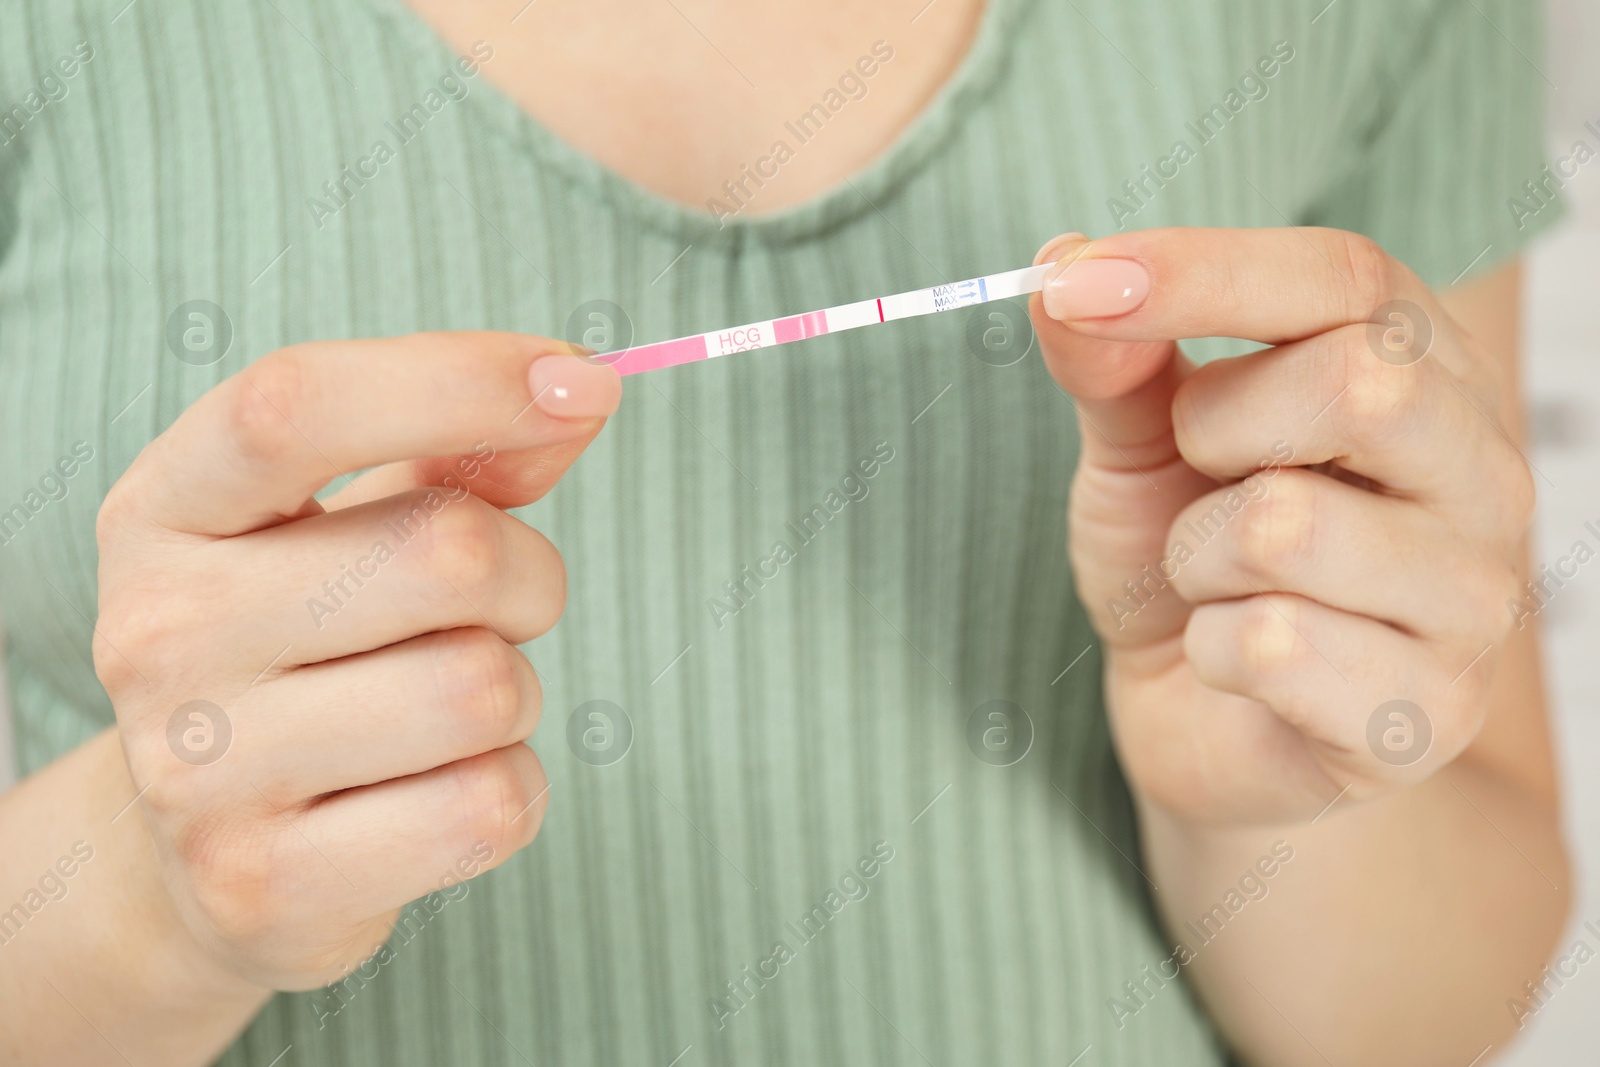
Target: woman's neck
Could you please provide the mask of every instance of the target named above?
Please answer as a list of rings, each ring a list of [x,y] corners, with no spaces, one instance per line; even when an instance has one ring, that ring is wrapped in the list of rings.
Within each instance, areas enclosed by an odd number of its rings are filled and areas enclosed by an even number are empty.
[[[813,199],[871,161],[923,110],[965,56],[982,16],[984,0],[896,0],[866,7],[843,0],[817,0],[803,5],[751,4],[729,0],[532,0],[406,0],[419,16],[463,55],[480,39],[495,51],[480,73],[563,140],[641,186],[669,199],[699,207],[717,199],[752,216]]]

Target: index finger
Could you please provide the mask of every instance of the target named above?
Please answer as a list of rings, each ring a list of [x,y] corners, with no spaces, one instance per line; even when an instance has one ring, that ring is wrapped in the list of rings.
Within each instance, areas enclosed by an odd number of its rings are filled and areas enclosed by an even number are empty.
[[[463,332],[296,345],[268,355],[206,393],[138,457],[106,503],[147,521],[168,529],[214,536],[232,536],[320,510],[311,496],[337,476],[398,460],[479,453],[485,446],[509,453],[589,436],[620,401],[621,380],[612,368],[578,358],[566,343],[512,333]]]
[[[1411,271],[1364,235],[1313,226],[1251,229],[1166,228],[1117,234],[1074,247],[1046,276],[1042,298],[1047,313],[1081,333],[1113,340],[1148,341],[1206,337],[1236,337],[1271,345],[1300,340],[1344,326],[1375,321],[1386,304],[1406,300],[1437,321],[1444,314],[1430,291]],[[1141,270],[1145,284],[1131,286],[1131,291],[1147,293],[1136,307],[1102,306],[1106,290],[1096,275],[1116,273],[1126,293]]]

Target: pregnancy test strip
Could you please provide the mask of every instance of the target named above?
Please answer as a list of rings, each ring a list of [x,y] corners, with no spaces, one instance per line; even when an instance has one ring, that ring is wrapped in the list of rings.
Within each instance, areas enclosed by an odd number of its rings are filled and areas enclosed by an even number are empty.
[[[616,367],[622,376],[763,348],[895,320],[948,311],[1040,291],[1049,263],[789,316],[601,354],[595,358]]]

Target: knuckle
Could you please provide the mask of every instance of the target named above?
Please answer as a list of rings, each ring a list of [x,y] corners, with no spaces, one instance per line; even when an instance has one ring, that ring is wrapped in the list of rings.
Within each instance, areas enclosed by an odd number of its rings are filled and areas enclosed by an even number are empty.
[[[239,450],[246,459],[268,464],[280,461],[287,452],[303,446],[297,427],[304,409],[307,385],[304,361],[296,348],[291,347],[269,354],[238,374],[230,400],[228,422]]]
[[[252,943],[269,935],[278,927],[282,902],[277,887],[280,869],[265,841],[254,840],[236,823],[214,815],[192,820],[174,838],[174,852],[185,873],[192,900],[205,924],[224,942],[235,944]]]
[[[1397,366],[1372,357],[1362,327],[1345,327],[1344,370],[1346,393],[1338,408],[1343,429],[1353,441],[1371,447],[1389,443],[1410,431],[1425,414],[1427,363]]]
[[[1240,631],[1240,648],[1243,659],[1248,668],[1261,675],[1275,675],[1293,671],[1303,658],[1303,644],[1297,628],[1298,603],[1294,598],[1259,596],[1250,599]]]
[[[524,679],[528,673],[522,653],[489,631],[477,627],[456,632],[440,656],[440,687],[446,707],[461,731],[462,739],[470,743],[487,743],[495,747],[522,739],[515,736],[524,704]]]
[[[139,672],[132,662],[106,634],[102,628],[97,627],[92,639],[91,654],[95,675],[108,696],[115,701],[119,695],[129,690],[137,683]]]
[[[1397,263],[1376,241],[1365,235],[1348,231],[1334,230],[1328,233],[1328,254],[1330,259],[1350,281],[1351,285],[1339,287],[1339,291],[1345,294],[1347,318],[1359,322],[1365,322],[1381,304],[1387,301],[1395,290]]]
[[[1241,511],[1236,544],[1243,564],[1264,574],[1283,574],[1310,561],[1315,554],[1318,538],[1318,491],[1312,480],[1288,471],[1280,471],[1268,491],[1257,500],[1246,504]]]
[[[502,552],[498,515],[490,506],[470,496],[452,503],[447,501],[435,511],[419,503],[429,517],[424,528],[426,540],[424,550],[430,571],[448,585],[474,599],[479,595],[491,592],[496,587],[502,561]],[[419,500],[426,501],[426,493]]]
[[[181,624],[185,611],[171,604],[156,608],[153,598],[134,597],[134,604],[120,598],[109,598],[101,610],[94,629],[91,652],[96,675],[108,694],[114,697],[147,678],[139,665],[156,674],[165,673],[163,665],[173,665],[178,649],[192,629]]]
[[[1185,658],[1202,681],[1209,685],[1219,684],[1223,676],[1221,658],[1218,653],[1222,643],[1217,639],[1226,631],[1227,624],[1223,613],[1229,610],[1216,602],[1195,607],[1186,621],[1182,635],[1182,646]]]
[[[515,746],[485,755],[472,761],[457,773],[461,796],[463,829],[468,840],[486,842],[497,851],[510,851],[519,839],[517,821],[536,798],[528,777],[519,771],[516,748],[523,746]]]
[[[196,831],[189,825],[196,812],[202,811],[206,801],[206,790],[192,768],[175,769],[160,760],[161,752],[155,749],[155,744],[148,739],[143,751],[147,759],[153,752],[155,758],[148,761],[160,770],[152,775],[138,803],[156,824],[184,827],[175,846],[175,854],[183,861],[191,844],[197,848],[204,845],[203,835],[210,832],[203,825],[198,828],[203,837],[190,843],[186,835]]]
[[[134,495],[129,474],[125,475],[112,485],[103,499],[96,515],[95,530],[97,546],[102,556],[108,555],[121,540],[133,517],[134,511],[132,499]]]

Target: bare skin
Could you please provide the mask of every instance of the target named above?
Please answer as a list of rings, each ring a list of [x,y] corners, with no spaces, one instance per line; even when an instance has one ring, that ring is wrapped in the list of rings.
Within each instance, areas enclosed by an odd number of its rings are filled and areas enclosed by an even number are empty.
[[[835,0],[822,3],[743,5],[735,3],[639,4],[630,0],[543,0],[523,10],[527,0],[469,3],[456,0],[412,0],[411,6],[463,55],[480,39],[497,50],[480,72],[562,139],[638,184],[672,200],[699,207],[770,149],[789,121],[804,113],[880,40],[894,52],[865,82],[866,95],[848,104],[754,195],[749,214],[770,213],[828,191],[875,158],[926,106],[964,57],[983,11],[980,0],[899,0],[888,4],[852,5]]]
[[[1297,850],[1264,907],[1198,956],[1188,976],[1230,1040],[1253,1063],[1462,1064],[1509,1032],[1503,1001],[1540,968],[1566,913],[1568,884],[1533,626],[1507,633],[1503,598],[1526,559],[1527,473],[1490,420],[1520,437],[1515,268],[1436,298],[1364,243],[1316,232],[1343,280],[1296,235],[1214,231],[1204,241],[1171,231],[1047,247],[1045,259],[1135,258],[1153,278],[1149,295],[1121,314],[1080,317],[1055,296],[1033,306],[1049,369],[1080,402],[1086,439],[1069,520],[1080,588],[1107,645],[1110,714],[1143,821],[1143,863],[1171,928],[1204,912],[1280,838]],[[565,592],[555,548],[497,511],[545,493],[597,431],[621,393],[608,371],[573,380],[577,406],[513,416],[538,394],[534,363],[570,359],[556,342],[476,333],[341,344],[313,361],[278,352],[210,393],[146,451],[111,493],[101,517],[101,615],[95,657],[119,724],[0,797],[0,899],[17,899],[78,839],[96,850],[71,881],[72,908],[44,908],[0,954],[0,997],[9,1007],[0,1062],[205,1064],[226,1046],[276,989],[312,988],[372,952],[403,902],[430,890],[482,841],[497,865],[532,838],[544,809],[543,774],[523,744],[538,718],[538,680],[511,646],[553,624]],[[415,0],[416,10],[462,51],[481,38],[497,49],[482,73],[575,146],[663,196],[699,207],[879,38],[896,48],[860,100],[759,193],[752,215],[801,202],[837,185],[915,117],[960,61],[981,11],[973,0],[896,4],[864,14],[837,1],[800,10],[710,2],[699,6]],[[1240,524],[1123,628],[1100,608],[1122,580],[1162,557],[1175,521],[1201,497],[1253,470],[1276,419],[1306,470],[1282,470],[1273,501],[1317,502],[1309,535],[1293,507],[1260,509],[1283,522]],[[270,624],[362,546],[364,529],[438,484],[465,486],[433,531],[319,641],[272,662],[290,636],[228,627],[244,602]],[[313,731],[249,729],[277,719],[308,720],[355,687],[398,691],[416,743],[380,750]],[[1440,330],[1438,349],[1408,374],[1371,374],[1350,327],[1396,294],[1426,307]],[[170,707],[197,696],[239,703],[237,744],[226,778],[169,758],[164,732]],[[1374,759],[1357,739],[1378,697],[1406,696],[1427,707],[1437,733],[1428,757],[1401,771]],[[1278,350],[1194,374],[1169,339],[1207,333],[1257,337]],[[328,471],[292,429],[302,427],[342,469],[385,463],[323,508],[307,502]],[[135,607],[152,587],[193,590],[155,617]],[[1304,396],[1330,396],[1354,387],[1310,433]],[[1406,449],[1359,415],[1397,409]],[[305,819],[335,848],[337,870],[292,828]],[[495,457],[470,476],[460,464],[488,439]],[[410,373],[364,374],[373,359]]]
[[[1128,314],[1089,321],[1051,318],[1052,294],[1035,299],[1034,316],[1052,374],[1078,399],[1085,442],[1068,521],[1079,589],[1107,648],[1106,691],[1117,747],[1140,810],[1147,873],[1172,937],[1196,943],[1186,930],[1282,840],[1296,851],[1267,905],[1202,949],[1187,971],[1201,998],[1248,1063],[1446,1064],[1473,1060],[1514,1028],[1505,1004],[1540,970],[1566,918],[1569,888],[1534,626],[1512,630],[1506,605],[1525,576],[1531,477],[1508,436],[1521,434],[1513,361],[1518,273],[1511,267],[1439,301],[1367,241],[1336,231],[1175,231],[1058,243],[1041,255],[1068,254],[1067,276],[1099,257],[1138,257],[1154,277],[1149,298]],[[1123,581],[1170,554],[1185,530],[1284,441],[1295,451],[1287,465],[1132,618],[1105,609]],[[1421,305],[1437,332],[1425,360],[1401,367],[1373,356],[1363,319],[1391,298]],[[1425,755],[1400,767],[1380,760],[1365,733],[1378,706],[1399,697],[1423,708],[1434,734]],[[1195,371],[1165,338],[1198,334],[1250,337],[1278,347]]]
[[[565,343],[507,334],[473,332],[296,346],[270,354],[209,392],[141,453],[108,495],[98,518],[100,607],[94,646],[96,669],[117,711],[118,725],[31,777],[0,802],[0,833],[8,843],[4,895],[19,899],[75,840],[95,850],[71,878],[69,903],[46,906],[3,947],[0,991],[9,1001],[6,1058],[26,1063],[209,1062],[276,990],[318,988],[377,951],[406,902],[497,866],[533,839],[547,804],[545,775],[528,745],[542,706],[539,678],[516,646],[549,629],[565,605],[565,573],[554,545],[503,510],[539,499],[566,471],[621,400],[616,372],[572,355]],[[196,699],[225,707],[232,734],[225,761],[183,761],[169,731],[174,709]],[[351,567],[368,578],[331,618],[311,619],[305,595]],[[375,468],[320,505],[312,496],[338,470]]]

